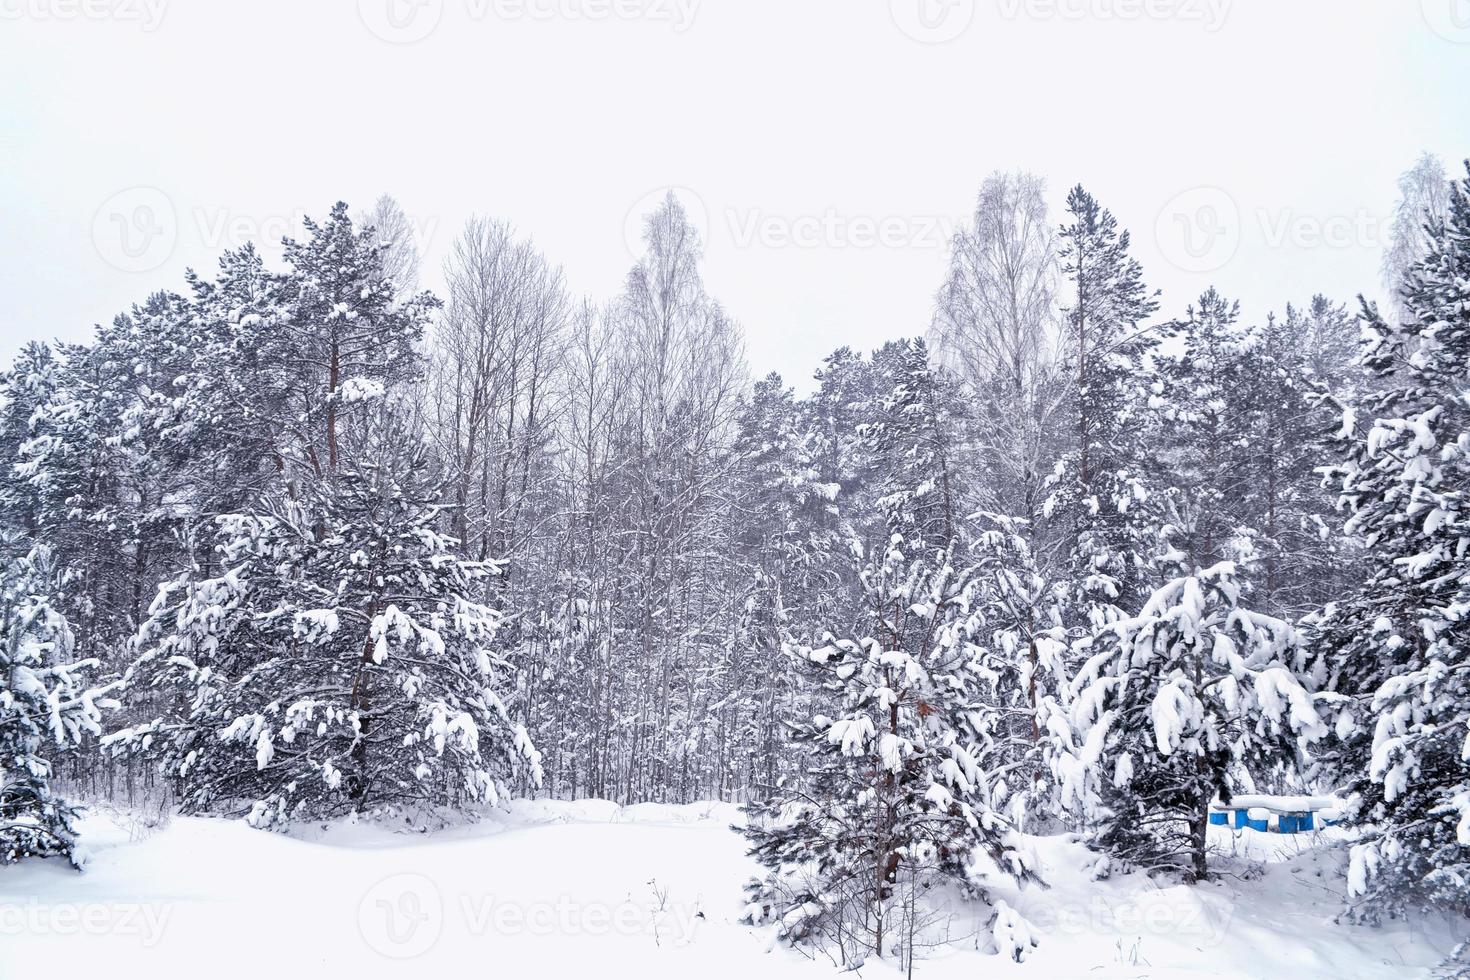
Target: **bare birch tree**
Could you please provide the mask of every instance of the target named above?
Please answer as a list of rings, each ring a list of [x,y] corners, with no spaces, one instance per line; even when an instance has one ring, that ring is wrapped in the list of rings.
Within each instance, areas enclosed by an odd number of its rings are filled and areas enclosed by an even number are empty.
[[[1049,433],[1060,391],[1054,369],[1059,329],[1057,310],[1058,266],[1053,227],[1048,218],[1043,179],[1029,173],[997,173],[982,183],[972,220],[954,235],[949,273],[937,296],[931,335],[938,363],[957,376],[975,402],[976,424],[973,428],[982,470],[975,503],[984,509],[1034,520],[1040,508],[1051,449]]]

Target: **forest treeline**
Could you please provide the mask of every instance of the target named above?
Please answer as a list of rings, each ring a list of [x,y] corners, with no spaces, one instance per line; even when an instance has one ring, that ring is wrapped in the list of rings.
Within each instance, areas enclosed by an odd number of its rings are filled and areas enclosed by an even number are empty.
[[[645,253],[607,304],[576,299],[556,264],[504,223],[470,220],[444,263],[444,296],[415,291],[417,256],[394,201],[356,217],[341,203],[287,242],[278,268],[249,244],[121,314],[86,343],[29,343],[0,378],[0,520],[6,561],[0,619],[9,679],[0,708],[5,856],[70,852],[70,813],[53,783],[94,795],[164,794],[186,811],[244,815],[261,827],[351,812],[463,807],[519,792],[677,802],[714,798],[752,802],[752,833],[773,877],[753,886],[753,915],[775,914],[794,938],[822,929],[827,906],[782,876],[795,864],[869,869],[865,895],[885,898],[910,867],[958,873],[978,856],[1028,878],[1015,832],[1084,828],[1112,863],[1204,876],[1207,805],[1238,792],[1340,792],[1371,831],[1353,850],[1354,893],[1377,908],[1433,900],[1465,908],[1470,860],[1470,666],[1462,634],[1470,589],[1470,526],[1459,515],[1470,450],[1470,187],[1424,161],[1409,175],[1388,267],[1390,309],[1314,294],[1309,284],[1277,313],[1250,321],[1216,288],[1166,318],[1120,220],[1079,185],[1054,220],[1038,177],[994,174],[955,240],[931,325],[870,352],[838,346],[799,393],[778,375],[750,378],[738,323],[701,281],[702,242],[672,194],[644,222]]]

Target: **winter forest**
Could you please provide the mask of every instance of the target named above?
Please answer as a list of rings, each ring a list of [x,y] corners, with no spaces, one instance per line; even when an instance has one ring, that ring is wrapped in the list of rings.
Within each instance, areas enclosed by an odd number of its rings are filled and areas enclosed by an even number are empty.
[[[1023,170],[989,175],[951,243],[928,330],[866,350],[840,345],[800,379],[760,374],[746,361],[739,314],[706,291],[702,237],[673,193],[643,218],[643,252],[615,296],[581,297],[526,230],[478,217],[460,231],[431,294],[404,210],[386,195],[365,211],[330,203],[286,240],[279,264],[247,244],[145,296],[84,342],[28,343],[0,378],[0,861],[62,893],[89,887],[94,814],[125,814],[138,848],[190,832],[189,856],[356,834],[455,841],[508,814],[683,813],[700,804],[739,874],[680,893],[807,976],[945,974],[960,947],[988,957],[963,968],[1088,976],[1089,963],[1043,960],[1068,939],[1027,912],[1048,893],[1083,901],[1137,881],[1179,908],[1230,892],[1239,905],[1313,875],[1321,936],[1350,935],[1365,950],[1397,928],[1419,937],[1362,975],[1470,975],[1470,516],[1470,170],[1425,156],[1403,175],[1380,303],[1301,290],[1264,318],[1246,320],[1222,283],[1193,298],[1161,296],[1131,246],[1130,223],[1081,184],[1062,190]],[[1287,819],[1314,830],[1289,874],[1250,853],[1250,842],[1297,842]],[[1111,975],[1148,975],[1156,940],[1106,950]],[[678,952],[657,929],[645,955]]]

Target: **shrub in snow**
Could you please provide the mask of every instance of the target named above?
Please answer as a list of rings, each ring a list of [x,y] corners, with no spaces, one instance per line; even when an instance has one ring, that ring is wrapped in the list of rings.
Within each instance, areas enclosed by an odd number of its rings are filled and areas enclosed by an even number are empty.
[[[86,735],[99,733],[100,711],[117,703],[104,696],[111,686],[90,690],[83,678],[98,663],[91,659],[72,661],[73,636],[64,618],[53,609],[46,595],[54,584],[49,555],[42,547],[18,555],[14,540],[0,540],[4,565],[0,572],[0,864],[12,863],[30,856],[64,856],[80,867],[76,849],[75,808],[55,795],[50,784],[53,769],[43,753],[78,743]]]
[[[993,940],[998,952],[1017,962],[1023,962],[1026,956],[1039,945],[1036,931],[1030,923],[1004,901],[997,901],[990,926]]]
[[[177,782],[184,810],[244,813],[257,826],[391,807],[493,803],[503,795],[506,777],[518,771],[539,782],[539,757],[521,726],[512,723],[503,696],[512,684],[512,670],[492,649],[500,616],[476,599],[495,566],[458,559],[452,541],[435,531],[437,490],[421,445],[397,430],[389,417],[376,462],[348,464],[333,480],[308,485],[300,498],[273,497],[258,511],[219,520],[220,574],[183,576],[163,588],[138,638],[144,650],[126,678],[135,699],[151,698],[163,712],[155,720],[109,737],[113,752],[138,751],[158,756],[164,772]]]
[[[1067,713],[1052,715],[1049,734],[1059,743],[1055,762],[1065,804],[1091,827],[1095,844],[1130,867],[1180,871],[1194,879],[1205,878],[1208,807],[1216,794],[1225,801],[1248,780],[1252,762],[1272,766],[1279,760],[1300,758],[1306,743],[1326,733],[1311,696],[1298,678],[1302,655],[1298,634],[1289,623],[1243,609],[1235,566],[1228,562],[1174,579],[1155,592],[1138,615],[1112,623],[1091,640],[1090,655],[1073,681],[1073,698]]]
[[[1352,513],[1348,528],[1369,550],[1370,574],[1361,591],[1327,607],[1314,622],[1325,685],[1345,696],[1330,766],[1357,803],[1351,819],[1366,829],[1352,853],[1348,887],[1360,913],[1370,918],[1406,907],[1431,904],[1470,911],[1470,547],[1470,523],[1463,517],[1470,474],[1470,242],[1470,183],[1469,179],[1455,183],[1448,217],[1429,226],[1430,249],[1401,286],[1410,321],[1391,325],[1371,306],[1364,311],[1370,337],[1362,362],[1379,377],[1379,389],[1360,406],[1374,421],[1359,426],[1357,409],[1347,409],[1339,439],[1346,458],[1337,469],[1344,503]]]
[[[791,649],[820,675],[829,712],[793,726],[793,737],[811,750],[811,769],[805,786],[747,808],[752,853],[770,872],[748,886],[750,921],[777,923],[779,934],[790,941],[836,941],[847,964],[858,962],[866,953],[911,955],[918,918],[913,896],[946,879],[978,892],[984,870],[993,869],[1022,881],[1035,879],[1010,825],[994,810],[994,774],[984,768],[997,740],[1007,737],[985,675],[982,629],[983,575],[952,567],[953,548],[939,550],[933,560],[908,560],[903,553],[904,538],[896,533],[881,558],[867,567],[862,578],[874,633],[857,639],[828,636],[820,646]]]

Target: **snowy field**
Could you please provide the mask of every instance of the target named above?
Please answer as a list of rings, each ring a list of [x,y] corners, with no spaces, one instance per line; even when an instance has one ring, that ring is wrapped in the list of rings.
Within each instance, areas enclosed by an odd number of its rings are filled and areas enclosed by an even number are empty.
[[[730,823],[740,816],[727,804],[621,807],[604,801],[520,802],[473,826],[416,836],[364,825],[320,827],[308,839],[261,832],[224,819],[176,818],[160,830],[146,830],[126,815],[93,812],[82,825],[91,863],[81,875],[57,861],[28,861],[0,875],[0,979],[54,976],[61,961],[68,977],[461,977],[818,978],[838,975],[831,962],[772,945],[770,932],[742,924],[741,884],[754,869]],[[989,952],[989,916],[973,904],[948,910],[949,945],[932,950],[915,972],[934,979],[982,976],[1375,978],[1427,976],[1454,944],[1448,922],[1411,922],[1375,929],[1332,925],[1343,888],[1338,852],[1309,848],[1310,835],[1280,836],[1216,829],[1221,881],[1199,887],[1158,887],[1137,875],[1095,884],[1081,869],[1091,856],[1074,842],[1033,838],[1050,889],[995,890],[1036,928],[1040,944],[1021,965]],[[870,961],[861,976],[895,976],[889,965]]]

